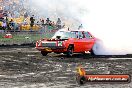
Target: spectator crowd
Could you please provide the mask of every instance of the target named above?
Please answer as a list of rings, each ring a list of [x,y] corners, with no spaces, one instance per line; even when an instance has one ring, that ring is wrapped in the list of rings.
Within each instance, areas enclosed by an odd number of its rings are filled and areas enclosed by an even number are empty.
[[[23,30],[27,29],[30,30],[34,30],[35,27],[42,28],[42,27],[45,28],[52,30],[50,29],[57,29],[57,30],[62,28],[65,27],[65,24],[63,23],[61,18],[56,18],[56,21],[53,21],[51,18],[47,17],[49,18],[44,17],[36,18],[35,14],[34,16],[31,9],[28,3],[29,3],[30,0],[0,0],[0,30]],[[81,29],[82,24],[80,27]]]
[[[51,29],[58,29],[62,28],[61,24],[62,25],[61,19],[59,17],[58,20],[55,22],[53,21],[49,18],[43,19],[45,18],[36,19],[34,15],[33,16],[31,10],[28,5],[29,4],[27,4],[29,0],[0,0],[0,29],[3,30],[24,30],[21,28],[25,28],[21,26],[31,25],[30,26],[31,31],[35,25],[40,26],[39,28],[41,27],[45,27],[45,26]]]

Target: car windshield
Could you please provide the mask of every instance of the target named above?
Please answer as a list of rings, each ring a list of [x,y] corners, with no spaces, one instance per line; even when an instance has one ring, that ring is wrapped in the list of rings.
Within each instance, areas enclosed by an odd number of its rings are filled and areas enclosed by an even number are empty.
[[[76,33],[74,32],[69,32],[63,31],[60,31],[56,32],[54,36],[51,38],[56,38],[65,39],[72,38],[76,38]]]

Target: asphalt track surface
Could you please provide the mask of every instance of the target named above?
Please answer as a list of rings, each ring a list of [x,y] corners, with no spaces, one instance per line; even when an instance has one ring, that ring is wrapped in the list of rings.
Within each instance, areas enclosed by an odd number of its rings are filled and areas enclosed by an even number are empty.
[[[66,55],[60,54],[59,55],[52,53],[47,56],[42,56],[39,51],[33,48],[0,48],[0,88],[132,88],[132,83],[121,83],[123,84],[117,83],[106,84],[102,83],[87,83],[83,85],[80,86],[76,81],[76,69],[78,65],[82,65],[86,69],[88,73],[97,74],[128,74],[132,75],[132,55],[120,55],[112,56],[114,55],[104,56],[94,56],[94,57],[88,54],[85,55],[81,54],[76,54],[71,58],[67,58]]]

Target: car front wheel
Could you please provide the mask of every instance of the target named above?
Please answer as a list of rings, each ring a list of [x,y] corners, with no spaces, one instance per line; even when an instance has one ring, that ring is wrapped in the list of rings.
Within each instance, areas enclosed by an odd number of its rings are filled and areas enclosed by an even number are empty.
[[[41,53],[44,57],[45,56],[49,53],[41,51]]]
[[[67,50],[67,55],[68,57],[72,57],[73,55],[73,46],[70,45]]]

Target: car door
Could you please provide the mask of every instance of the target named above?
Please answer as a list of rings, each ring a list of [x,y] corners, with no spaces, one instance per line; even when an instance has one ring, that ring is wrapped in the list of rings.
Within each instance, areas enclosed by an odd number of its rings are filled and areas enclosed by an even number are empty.
[[[83,50],[87,51],[91,50],[94,44],[94,40],[95,41],[91,34],[88,32],[84,32],[85,37],[84,40],[85,44],[84,48],[86,48]]]
[[[78,37],[77,38],[74,42],[74,51],[77,52],[83,52],[85,48],[85,44],[84,39],[85,41],[82,31],[78,31],[77,34]]]

